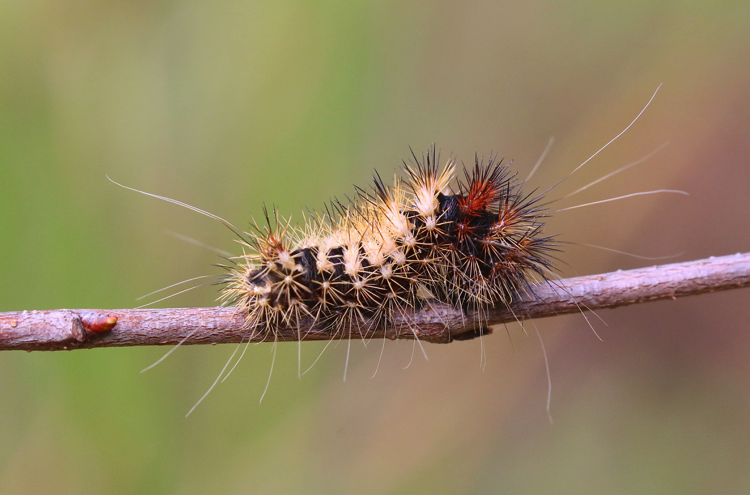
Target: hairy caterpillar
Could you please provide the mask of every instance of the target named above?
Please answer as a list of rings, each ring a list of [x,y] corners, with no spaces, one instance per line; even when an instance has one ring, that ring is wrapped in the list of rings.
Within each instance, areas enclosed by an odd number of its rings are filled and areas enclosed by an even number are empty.
[[[243,235],[242,245],[251,252],[241,255],[235,266],[230,266],[222,298],[234,304],[246,315],[247,327],[272,340],[278,326],[299,327],[301,318],[311,318],[334,336],[352,338],[352,327],[375,328],[393,323],[393,316],[422,307],[430,299],[465,309],[479,310],[499,304],[509,305],[519,294],[527,290],[529,277],[536,276],[546,279],[552,268],[551,252],[557,248],[551,237],[543,234],[545,210],[541,194],[523,194],[520,183],[506,164],[491,157],[486,163],[476,157],[473,168],[463,171],[464,178],[455,178],[456,162],[451,158],[442,165],[434,145],[427,153],[403,165],[404,177],[387,187],[376,171],[372,191],[357,188],[357,197],[346,205],[336,201],[301,228],[294,228],[274,210],[270,216],[265,210],[266,223]]]
[[[295,228],[274,209],[271,216],[264,207],[265,225],[254,223],[252,231],[238,234],[246,251],[232,266],[224,266],[229,272],[221,299],[236,305],[246,317],[246,328],[272,339],[278,326],[300,327],[300,320],[309,317],[336,337],[352,338],[352,327],[374,328],[392,323],[394,316],[436,300],[461,309],[480,311],[498,304],[508,306],[521,294],[529,290],[529,279],[548,281],[553,271],[553,252],[560,250],[552,236],[542,233],[547,212],[543,193],[521,191],[523,184],[504,162],[491,156],[486,164],[476,154],[473,167],[463,170],[463,178],[456,177],[456,161],[452,157],[442,166],[435,145],[419,158],[412,152],[412,162],[402,162],[403,178],[395,178],[393,186],[386,186],[376,170],[371,191],[356,187],[357,195],[346,205],[334,200],[322,215],[313,213],[303,227]],[[626,128],[570,173],[577,171],[631,127],[650,104],[660,88]],[[568,195],[567,197],[651,157],[660,149]],[[683,191],[647,191],[601,201],[606,202],[642,194]],[[548,151],[549,145],[527,178],[532,176]]]
[[[506,164],[491,157],[486,163],[475,155],[474,166],[463,170],[463,178],[456,178],[456,162],[452,157],[441,166],[435,145],[423,156],[403,165],[403,177],[395,179],[393,186],[387,186],[376,171],[371,191],[357,188],[357,195],[347,205],[335,200],[321,213],[312,213],[302,227],[294,227],[289,220],[264,208],[265,224],[254,223],[250,232],[243,232],[219,216],[169,198],[126,187],[122,187],[177,204],[224,223],[239,237],[244,253],[229,260],[231,265],[220,265],[229,272],[218,281],[225,285],[220,298],[245,316],[246,340],[275,341],[279,327],[296,328],[301,346],[302,319],[311,319],[316,326],[330,332],[331,339],[360,337],[365,339],[369,330],[393,324],[394,317],[437,301],[480,313],[495,305],[511,306],[515,298],[531,290],[530,281],[549,281],[554,274],[554,253],[560,249],[553,236],[543,233],[544,220],[550,213],[544,198],[548,191],[524,193],[521,182]],[[652,102],[659,88],[631,123],[569,174],[575,173],[629,129]],[[565,208],[560,211],[642,195],[666,192],[686,194],[682,191],[658,190],[641,192]],[[650,158],[665,145],[645,157],[620,168],[566,196],[570,196]],[[190,414],[222,378],[226,379],[242,357],[224,374],[238,349],[234,351],[214,383],[188,414]],[[534,174],[549,149],[549,145],[526,179]],[[155,366],[175,350],[176,346],[149,368]],[[301,360],[298,352],[298,374]]]

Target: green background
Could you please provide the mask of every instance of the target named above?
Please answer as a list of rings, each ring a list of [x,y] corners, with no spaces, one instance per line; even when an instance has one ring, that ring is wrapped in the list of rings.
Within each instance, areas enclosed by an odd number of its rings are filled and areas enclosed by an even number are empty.
[[[556,205],[564,206],[656,188],[685,189],[691,196],[652,196],[558,213],[547,228],[564,239],[656,257],[678,253],[677,261],[748,250],[750,226],[750,3],[743,1],[296,2],[4,0],[0,12],[0,310],[137,307],[136,297],[186,278],[216,273],[217,255],[164,233],[171,230],[233,253],[240,253],[227,229],[193,212],[115,187],[104,174],[127,185],[181,200],[245,226],[265,201],[299,221],[302,207],[320,208],[329,198],[353,193],[352,184],[367,185],[374,167],[387,177],[410,152],[431,145],[466,160],[497,150],[526,175],[552,135],[557,142],[531,185],[545,188],[555,183],[625,127],[662,82],[662,90],[639,122],[611,147],[549,194],[557,199],[670,141],[668,147],[644,164]],[[512,325],[483,340],[488,366],[480,369],[480,341],[427,346],[428,362],[418,352],[409,368],[411,342],[386,343],[383,361],[373,379],[381,344],[353,345],[347,383],[342,382],[346,345],[331,346],[307,376],[296,378],[296,344],[281,345],[268,395],[258,406],[271,362],[268,344],[251,348],[234,374],[185,419],[184,415],[211,384],[233,349],[229,346],[181,348],[151,372],[138,374],[167,350],[160,347],[45,353],[5,352],[0,355],[0,493],[750,493],[750,314],[747,289],[601,312],[592,319],[601,343],[580,315],[538,321],[551,366],[553,426],[546,420],[546,368],[537,336]],[[570,244],[559,267],[564,276],[646,266],[653,262]],[[210,306],[217,296],[215,288],[201,288],[167,302],[171,306]],[[311,364],[323,345],[305,344],[302,361]]]

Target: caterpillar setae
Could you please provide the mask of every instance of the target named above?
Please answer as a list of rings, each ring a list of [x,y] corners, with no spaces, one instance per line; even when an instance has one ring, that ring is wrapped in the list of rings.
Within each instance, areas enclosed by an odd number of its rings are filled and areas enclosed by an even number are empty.
[[[264,207],[264,224],[256,223],[245,233],[221,217],[176,200],[119,185],[143,194],[174,203],[222,222],[238,236],[244,254],[226,258],[230,263],[221,265],[228,272],[217,281],[223,285],[220,298],[244,316],[244,341],[277,341],[280,328],[296,329],[301,348],[302,328],[313,326],[330,333],[331,339],[367,338],[369,331],[395,324],[396,319],[435,301],[478,314],[480,320],[486,310],[499,304],[511,308],[516,299],[532,291],[533,282],[550,282],[555,274],[555,255],[561,244],[543,230],[549,213],[544,195],[562,182],[543,192],[523,192],[524,180],[519,180],[508,164],[491,156],[486,162],[475,155],[474,164],[457,175],[457,161],[451,157],[442,164],[434,144],[426,153],[402,164],[402,177],[396,177],[392,186],[386,185],[376,170],[372,189],[357,188],[355,197],[346,204],[334,199],[321,213],[310,213],[301,227],[295,227],[274,208],[270,212]],[[628,126],[567,175],[572,175],[627,131],[646,110],[660,88]],[[658,192],[688,194],[670,189],[640,192],[555,210],[561,211]],[[620,168],[566,196],[567,198],[601,181],[642,162],[662,149],[663,145],[645,157]],[[214,383],[188,414],[207,396],[221,378],[226,379],[242,358],[242,354],[226,376],[224,372],[237,352],[236,348]],[[552,140],[526,179],[534,174],[552,144]],[[180,343],[144,371],[158,364],[177,348]],[[298,354],[298,375],[300,371],[301,349]],[[419,334],[413,328],[415,343]]]

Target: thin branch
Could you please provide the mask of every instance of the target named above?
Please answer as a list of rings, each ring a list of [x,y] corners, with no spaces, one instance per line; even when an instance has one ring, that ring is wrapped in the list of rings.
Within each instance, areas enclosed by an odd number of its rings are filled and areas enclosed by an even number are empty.
[[[412,339],[416,336],[422,341],[441,343],[472,338],[482,332],[486,326],[530,318],[540,318],[587,310],[615,307],[662,299],[667,299],[750,286],[750,253],[729,256],[574,278],[532,286],[529,295],[514,303],[511,309],[498,307],[481,314],[467,314],[448,305],[432,303],[420,311],[398,319],[388,328],[366,332],[366,326],[353,330],[351,335],[366,334],[367,338]],[[203,308],[116,310],[55,310],[0,313],[0,350],[57,350],[85,348],[152,345],[197,344],[238,343],[248,334],[243,317],[230,307]],[[304,340],[330,340],[331,333],[311,326],[311,321],[300,328],[280,328],[277,336],[279,341],[296,341],[301,333]],[[106,332],[106,322],[113,322],[117,319],[114,328]],[[262,340],[262,336],[255,336],[254,341]]]

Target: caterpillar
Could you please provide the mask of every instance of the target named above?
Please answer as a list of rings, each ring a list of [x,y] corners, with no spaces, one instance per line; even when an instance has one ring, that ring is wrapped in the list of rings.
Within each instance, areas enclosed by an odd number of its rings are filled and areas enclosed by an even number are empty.
[[[320,214],[313,213],[303,227],[297,229],[274,209],[270,215],[264,206],[265,225],[254,224],[250,232],[238,233],[245,252],[231,266],[223,265],[228,272],[221,298],[245,314],[247,329],[273,339],[279,326],[296,327],[301,342],[301,319],[309,318],[336,337],[351,338],[355,326],[363,338],[369,329],[392,324],[394,315],[420,308],[431,299],[479,312],[499,304],[509,307],[516,298],[529,290],[530,279],[548,281],[554,269],[555,236],[542,232],[547,211],[543,193],[521,191],[523,184],[510,169],[510,164],[491,156],[486,163],[475,154],[474,165],[457,178],[455,159],[451,158],[441,167],[435,145],[419,158],[412,152],[412,162],[402,162],[403,178],[395,178],[393,186],[387,186],[376,170],[371,190],[356,188],[356,196],[347,205],[335,200]],[[659,92],[660,84],[645,106],[629,125],[571,172],[571,176],[623,134],[638,120]],[[626,165],[567,197],[649,158],[657,150],[643,159]],[[633,194],[592,203],[607,202],[643,194],[683,191],[660,190]],[[548,151],[549,145],[527,178],[532,176]]]
[[[412,152],[412,159],[401,166],[402,176],[395,178],[392,186],[386,185],[376,170],[370,190],[356,188],[356,195],[346,204],[334,199],[321,213],[310,213],[301,227],[295,227],[275,209],[263,208],[265,224],[252,223],[250,231],[242,231],[223,218],[180,201],[124,186],[108,178],[118,186],[182,206],[223,223],[237,235],[244,252],[221,266],[228,272],[217,281],[223,286],[220,297],[224,304],[232,304],[244,317],[245,341],[273,341],[275,345],[281,327],[297,329],[301,349],[303,320],[308,320],[335,339],[366,338],[369,331],[394,324],[395,319],[437,300],[463,311],[475,311],[481,320],[484,311],[499,304],[510,308],[516,299],[532,291],[533,282],[550,282],[555,273],[555,254],[562,244],[544,231],[545,220],[551,213],[545,195],[562,181],[543,192],[523,192],[523,185],[536,171],[552,145],[553,139],[525,180],[520,180],[507,163],[492,156],[485,162],[476,155],[472,166],[457,174],[457,162],[452,156],[442,164],[435,144],[419,158]],[[567,175],[572,175],[626,132],[638,120],[656,96],[660,85],[640,112],[628,126]],[[645,191],[559,209],[555,212],[643,195],[687,192],[664,189]],[[667,144],[566,196],[565,199],[650,158]],[[214,382],[189,412],[189,416],[221,379],[225,380],[241,360],[244,351],[227,374],[224,373],[238,351],[237,347]],[[187,338],[142,372],[158,365]],[[602,247],[603,249],[644,259],[665,259],[644,257]],[[159,291],[208,276],[201,276],[172,285]],[[277,352],[274,344],[271,374]],[[413,329],[415,342],[419,342],[417,330]],[[180,294],[184,290],[146,305]],[[298,375],[302,355],[298,352]],[[270,373],[261,400],[271,380]]]
[[[396,178],[389,187],[375,171],[372,189],[357,188],[357,194],[347,205],[334,200],[321,215],[313,213],[302,228],[295,228],[275,211],[264,210],[265,223],[241,235],[244,253],[233,266],[225,266],[229,272],[222,297],[246,316],[246,327],[272,340],[279,326],[300,328],[302,318],[309,318],[336,337],[351,338],[355,327],[364,338],[368,330],[393,324],[394,316],[420,308],[430,299],[449,304],[459,309],[480,311],[498,304],[508,305],[529,287],[530,278],[546,279],[553,269],[552,252],[558,249],[551,236],[543,233],[545,210],[542,194],[525,193],[510,165],[491,156],[486,162],[475,155],[474,166],[463,170],[463,177],[457,177],[454,157],[442,164],[434,144],[427,153],[402,164],[403,178]]]

